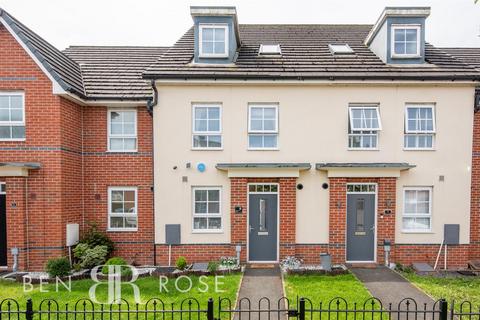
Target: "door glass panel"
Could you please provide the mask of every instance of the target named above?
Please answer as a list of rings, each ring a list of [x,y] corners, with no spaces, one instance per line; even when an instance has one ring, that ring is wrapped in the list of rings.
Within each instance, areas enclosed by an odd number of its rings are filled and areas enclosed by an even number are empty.
[[[365,228],[365,200],[362,198],[358,198],[356,204],[356,208],[355,217],[356,221],[355,226],[355,235],[366,235]]]
[[[266,231],[266,212],[265,214],[266,208],[266,200],[264,199],[260,199],[259,204],[260,208],[259,213],[259,230],[262,231]]]

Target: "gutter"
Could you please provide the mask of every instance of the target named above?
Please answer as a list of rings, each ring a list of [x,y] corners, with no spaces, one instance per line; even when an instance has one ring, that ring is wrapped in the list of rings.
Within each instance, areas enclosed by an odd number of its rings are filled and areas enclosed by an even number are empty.
[[[155,218],[155,192],[154,188],[155,184],[155,172],[154,168],[155,148],[155,134],[153,133],[154,129],[154,123],[152,119],[152,147],[151,145],[152,151],[152,181],[151,191],[153,194],[152,198],[153,228],[153,263],[156,267],[157,263],[156,245]],[[153,109],[158,103],[158,91],[156,87],[156,83],[155,80],[151,80],[151,84],[153,92],[153,97],[147,101],[147,110],[153,120]]]
[[[147,110],[150,115],[153,116],[153,107],[157,105],[158,101],[158,91],[156,87],[155,80],[151,80],[151,84],[153,92],[153,98],[149,99],[147,102]]]

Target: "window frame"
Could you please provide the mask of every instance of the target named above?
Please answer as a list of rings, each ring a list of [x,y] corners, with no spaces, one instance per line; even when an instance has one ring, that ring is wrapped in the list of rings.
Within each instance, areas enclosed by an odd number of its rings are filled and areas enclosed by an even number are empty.
[[[365,103],[363,104],[359,103],[354,104],[350,104],[348,107],[348,119],[347,138],[348,136],[347,143],[347,149],[350,151],[375,151],[379,150],[379,133],[382,129],[382,124],[380,112],[378,103]],[[353,123],[352,110],[356,109],[375,109],[377,114],[378,125],[378,129],[372,130],[353,130],[352,127]],[[353,136],[376,136],[376,147],[350,147],[350,138]],[[374,133],[365,133],[367,132],[376,132]]]
[[[403,188],[403,206],[402,210],[401,229],[401,233],[432,233],[432,224],[433,214],[432,210],[433,204],[432,205],[433,197],[433,186],[407,186]],[[416,214],[406,213],[406,195],[407,191],[429,191],[429,214]],[[429,229],[404,229],[404,218],[429,218]]]
[[[200,233],[204,234],[207,233],[215,234],[219,233],[223,233],[224,221],[222,210],[222,186],[192,186],[192,190],[191,194],[192,198],[191,200],[192,210],[192,218],[191,233]],[[219,190],[219,214],[205,213],[199,213],[199,214],[195,212],[195,203],[196,205],[195,196],[195,190],[206,190],[207,192],[211,190]],[[219,229],[208,229],[208,218],[220,218],[221,225]],[[207,218],[207,229],[196,229],[194,222],[195,218]]]
[[[411,151],[430,151],[435,150],[436,130],[436,107],[435,103],[406,103],[404,113],[404,123],[403,146],[404,150]],[[412,131],[408,130],[408,109],[412,108],[426,108],[424,109],[431,108],[432,110],[432,130],[424,131],[414,130]],[[432,135],[432,147],[406,147],[405,137],[408,135],[414,135],[418,136],[423,135]]]
[[[257,151],[266,150],[279,150],[279,103],[248,103],[247,130],[247,150]],[[252,112],[251,112],[253,108],[275,108],[275,130],[255,130],[251,129],[251,116]],[[254,135],[261,136],[276,135],[276,147],[250,147],[250,135]]]
[[[134,232],[138,231],[139,220],[138,205],[138,187],[126,186],[109,186],[108,189],[108,212],[107,217],[108,221],[107,224],[107,232]],[[112,213],[112,191],[135,191],[135,213]],[[133,228],[117,228],[111,227],[111,217],[132,217],[134,216],[137,220],[137,227]]]
[[[217,24],[205,23],[200,23],[198,28],[199,32],[198,31],[199,55],[200,58],[227,58],[229,55],[229,25],[222,23]],[[225,48],[224,46],[225,52],[223,53],[203,53],[203,29],[207,28],[222,29],[225,31]],[[215,43],[215,40],[212,41]]]
[[[0,96],[12,96],[17,95],[22,97],[22,121],[0,121],[0,126],[9,126],[11,127],[16,126],[20,127],[23,126],[25,130],[25,137],[23,138],[0,138],[0,142],[13,142],[18,141],[16,142],[26,141],[26,118],[25,120],[26,115],[25,108],[26,108],[25,97],[25,92],[23,91],[0,91]]]
[[[421,35],[422,29],[420,24],[392,24],[391,27],[391,40],[390,38],[391,46],[391,57],[394,58],[417,58],[421,57],[421,41],[422,33]],[[416,52],[415,54],[401,54],[395,52],[395,30],[399,30],[397,29],[403,29],[407,30],[409,29],[413,29],[417,31]],[[406,39],[405,42],[406,44]]]
[[[108,108],[107,111],[107,151],[114,153],[127,153],[138,152],[138,110],[135,108]],[[135,132],[133,135],[115,134],[111,134],[111,113],[114,112],[134,112],[135,120],[134,122],[135,126]],[[115,150],[111,149],[111,138],[135,138],[136,142],[136,148],[131,150],[124,150],[126,149],[119,150]]]
[[[222,103],[192,103],[192,115],[191,117],[192,121],[192,125],[191,146],[192,150],[223,150],[223,121]],[[219,131],[195,131],[195,109],[204,107],[202,108],[219,107]],[[221,146],[219,147],[194,147],[194,140],[195,136],[199,136],[200,135],[209,136],[213,136],[217,135],[220,136],[220,140]]]

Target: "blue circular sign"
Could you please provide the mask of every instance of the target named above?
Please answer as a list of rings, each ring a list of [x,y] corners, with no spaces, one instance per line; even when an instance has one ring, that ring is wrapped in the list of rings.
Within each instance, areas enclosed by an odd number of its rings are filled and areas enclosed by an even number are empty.
[[[200,172],[204,172],[206,169],[206,165],[204,163],[201,163],[197,164],[197,170]]]

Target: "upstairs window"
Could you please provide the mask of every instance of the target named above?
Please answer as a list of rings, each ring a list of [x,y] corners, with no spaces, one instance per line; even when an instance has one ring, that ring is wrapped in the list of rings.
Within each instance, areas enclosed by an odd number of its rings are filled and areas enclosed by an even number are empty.
[[[204,25],[200,24],[199,29],[199,47],[200,57],[228,57],[228,25]]]
[[[420,56],[420,33],[421,27],[418,25],[409,26],[405,25],[393,25],[392,28],[392,55],[395,57],[416,57]]]
[[[115,152],[137,152],[137,114],[136,110],[108,110],[108,150]]]
[[[407,149],[433,149],[435,132],[435,122],[434,105],[407,105],[405,117],[405,128],[404,147]]]
[[[221,105],[193,105],[193,140],[192,145],[193,149],[222,149],[222,137],[221,132],[222,128],[221,123]]]
[[[24,94],[17,92],[0,92],[0,140],[25,140],[25,117]]]
[[[348,135],[349,139],[349,149],[376,149],[378,144],[378,133],[381,129],[381,122],[379,112],[379,108],[376,106],[370,106],[367,105],[363,106],[353,106],[349,107],[349,131]]]
[[[278,105],[249,105],[249,112],[248,135],[248,147],[252,150],[270,150],[278,148]]]

